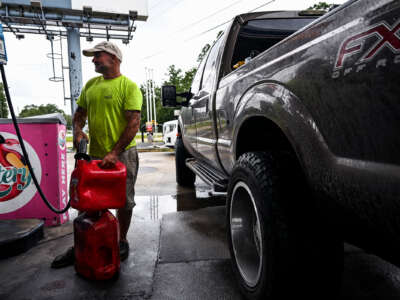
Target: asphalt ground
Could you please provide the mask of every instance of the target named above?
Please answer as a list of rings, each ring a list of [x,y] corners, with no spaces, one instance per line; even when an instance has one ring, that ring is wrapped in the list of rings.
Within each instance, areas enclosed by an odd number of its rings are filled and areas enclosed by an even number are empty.
[[[0,299],[157,299],[242,299],[232,273],[226,239],[226,235],[224,197],[211,197],[209,187],[198,179],[195,190],[177,187],[175,179],[174,152],[141,152],[139,172],[136,187],[136,206],[133,212],[133,222],[127,237],[130,243],[130,254],[127,260],[121,263],[120,275],[115,281],[97,282],[84,279],[76,273],[73,266],[60,269],[50,269],[50,263],[54,257],[73,244],[72,221],[60,226],[45,228],[45,238],[36,246],[22,254],[0,261]],[[355,247],[346,244],[343,282],[340,299],[400,299],[400,269]],[[73,153],[68,153],[68,168],[71,172],[74,164]],[[71,219],[77,214],[71,210]]]

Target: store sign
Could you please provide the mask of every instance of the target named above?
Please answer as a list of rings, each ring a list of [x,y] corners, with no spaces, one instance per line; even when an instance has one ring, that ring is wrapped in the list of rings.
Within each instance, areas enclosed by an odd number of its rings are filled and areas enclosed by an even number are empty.
[[[19,143],[17,136],[7,132],[0,132],[0,161],[0,213],[7,213],[15,211],[28,203],[34,196],[37,190],[34,184]],[[25,147],[28,153],[30,161],[39,182],[40,182],[42,170],[39,158],[36,152],[30,144],[24,141]]]

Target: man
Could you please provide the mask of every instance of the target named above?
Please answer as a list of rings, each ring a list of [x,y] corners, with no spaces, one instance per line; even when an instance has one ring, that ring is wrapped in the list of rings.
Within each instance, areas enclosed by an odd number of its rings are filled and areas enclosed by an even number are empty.
[[[85,85],[77,102],[78,107],[73,117],[74,137],[74,144],[76,148],[82,138],[89,139],[83,131],[87,117],[89,128],[90,139],[89,148],[89,155],[94,158],[102,159],[100,167],[105,168],[112,168],[118,160],[125,164],[127,169],[127,202],[125,207],[116,211],[120,227],[120,252],[121,260],[126,259],[129,254],[129,244],[127,240],[127,233],[131,222],[132,210],[135,205],[134,198],[134,186],[136,179],[138,167],[138,157],[136,149],[136,143],[134,138],[139,128],[140,122],[140,112],[142,104],[142,95],[137,85],[120,73],[120,65],[122,61],[122,53],[116,45],[110,42],[101,42],[91,49],[83,50],[83,55],[92,57],[96,72],[103,74],[91,79]],[[52,264],[52,268],[58,268],[74,264],[74,251],[71,247],[67,252],[56,257]]]

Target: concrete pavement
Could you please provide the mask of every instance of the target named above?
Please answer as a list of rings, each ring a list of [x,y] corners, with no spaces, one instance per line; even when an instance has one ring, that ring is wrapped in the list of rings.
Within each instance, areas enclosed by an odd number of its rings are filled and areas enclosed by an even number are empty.
[[[195,299],[199,297],[207,299],[241,299],[240,295],[229,272],[229,257],[224,239],[224,224],[216,222],[224,210],[224,206],[217,207],[213,223],[215,227],[210,233],[208,219],[212,214],[212,209],[200,210],[210,205],[220,205],[225,202],[219,198],[214,199],[208,196],[207,187],[200,182],[196,191],[192,189],[182,189],[176,186],[174,168],[174,154],[168,153],[140,153],[140,167],[136,190],[136,199],[137,205],[134,210],[133,224],[128,234],[131,249],[128,259],[122,263],[118,280],[106,282],[93,282],[78,276],[72,266],[61,269],[51,269],[50,264],[53,258],[73,244],[72,221],[60,226],[45,229],[45,238],[35,247],[20,255],[0,261],[0,299]],[[74,167],[73,153],[68,153],[69,171]],[[207,243],[215,244],[212,248],[217,254],[210,258],[206,258],[210,252]],[[177,259],[172,261],[167,257],[180,257],[182,253],[188,253],[183,260]],[[185,217],[183,210],[190,210],[190,220]],[[197,223],[197,230],[193,231],[188,228]],[[161,262],[159,258],[161,250],[165,259]],[[186,238],[180,239],[178,233],[183,233]],[[172,230],[176,226],[180,227],[180,231]],[[76,216],[76,212],[71,211],[71,217]],[[200,214],[192,213],[199,208]],[[194,253],[192,249],[203,249]],[[165,213],[166,219],[162,218]]]

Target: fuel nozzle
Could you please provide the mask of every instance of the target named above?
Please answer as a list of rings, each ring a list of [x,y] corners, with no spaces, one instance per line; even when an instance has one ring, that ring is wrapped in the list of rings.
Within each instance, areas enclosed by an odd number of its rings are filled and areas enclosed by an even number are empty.
[[[88,140],[84,138],[82,138],[79,143],[78,147],[77,152],[78,153],[86,154],[87,150],[87,148]]]
[[[91,158],[90,157],[86,152],[87,152],[87,148],[88,140],[84,138],[82,138],[79,143],[78,146],[77,152],[74,157],[76,161],[77,160],[82,159],[89,161],[90,161]]]

